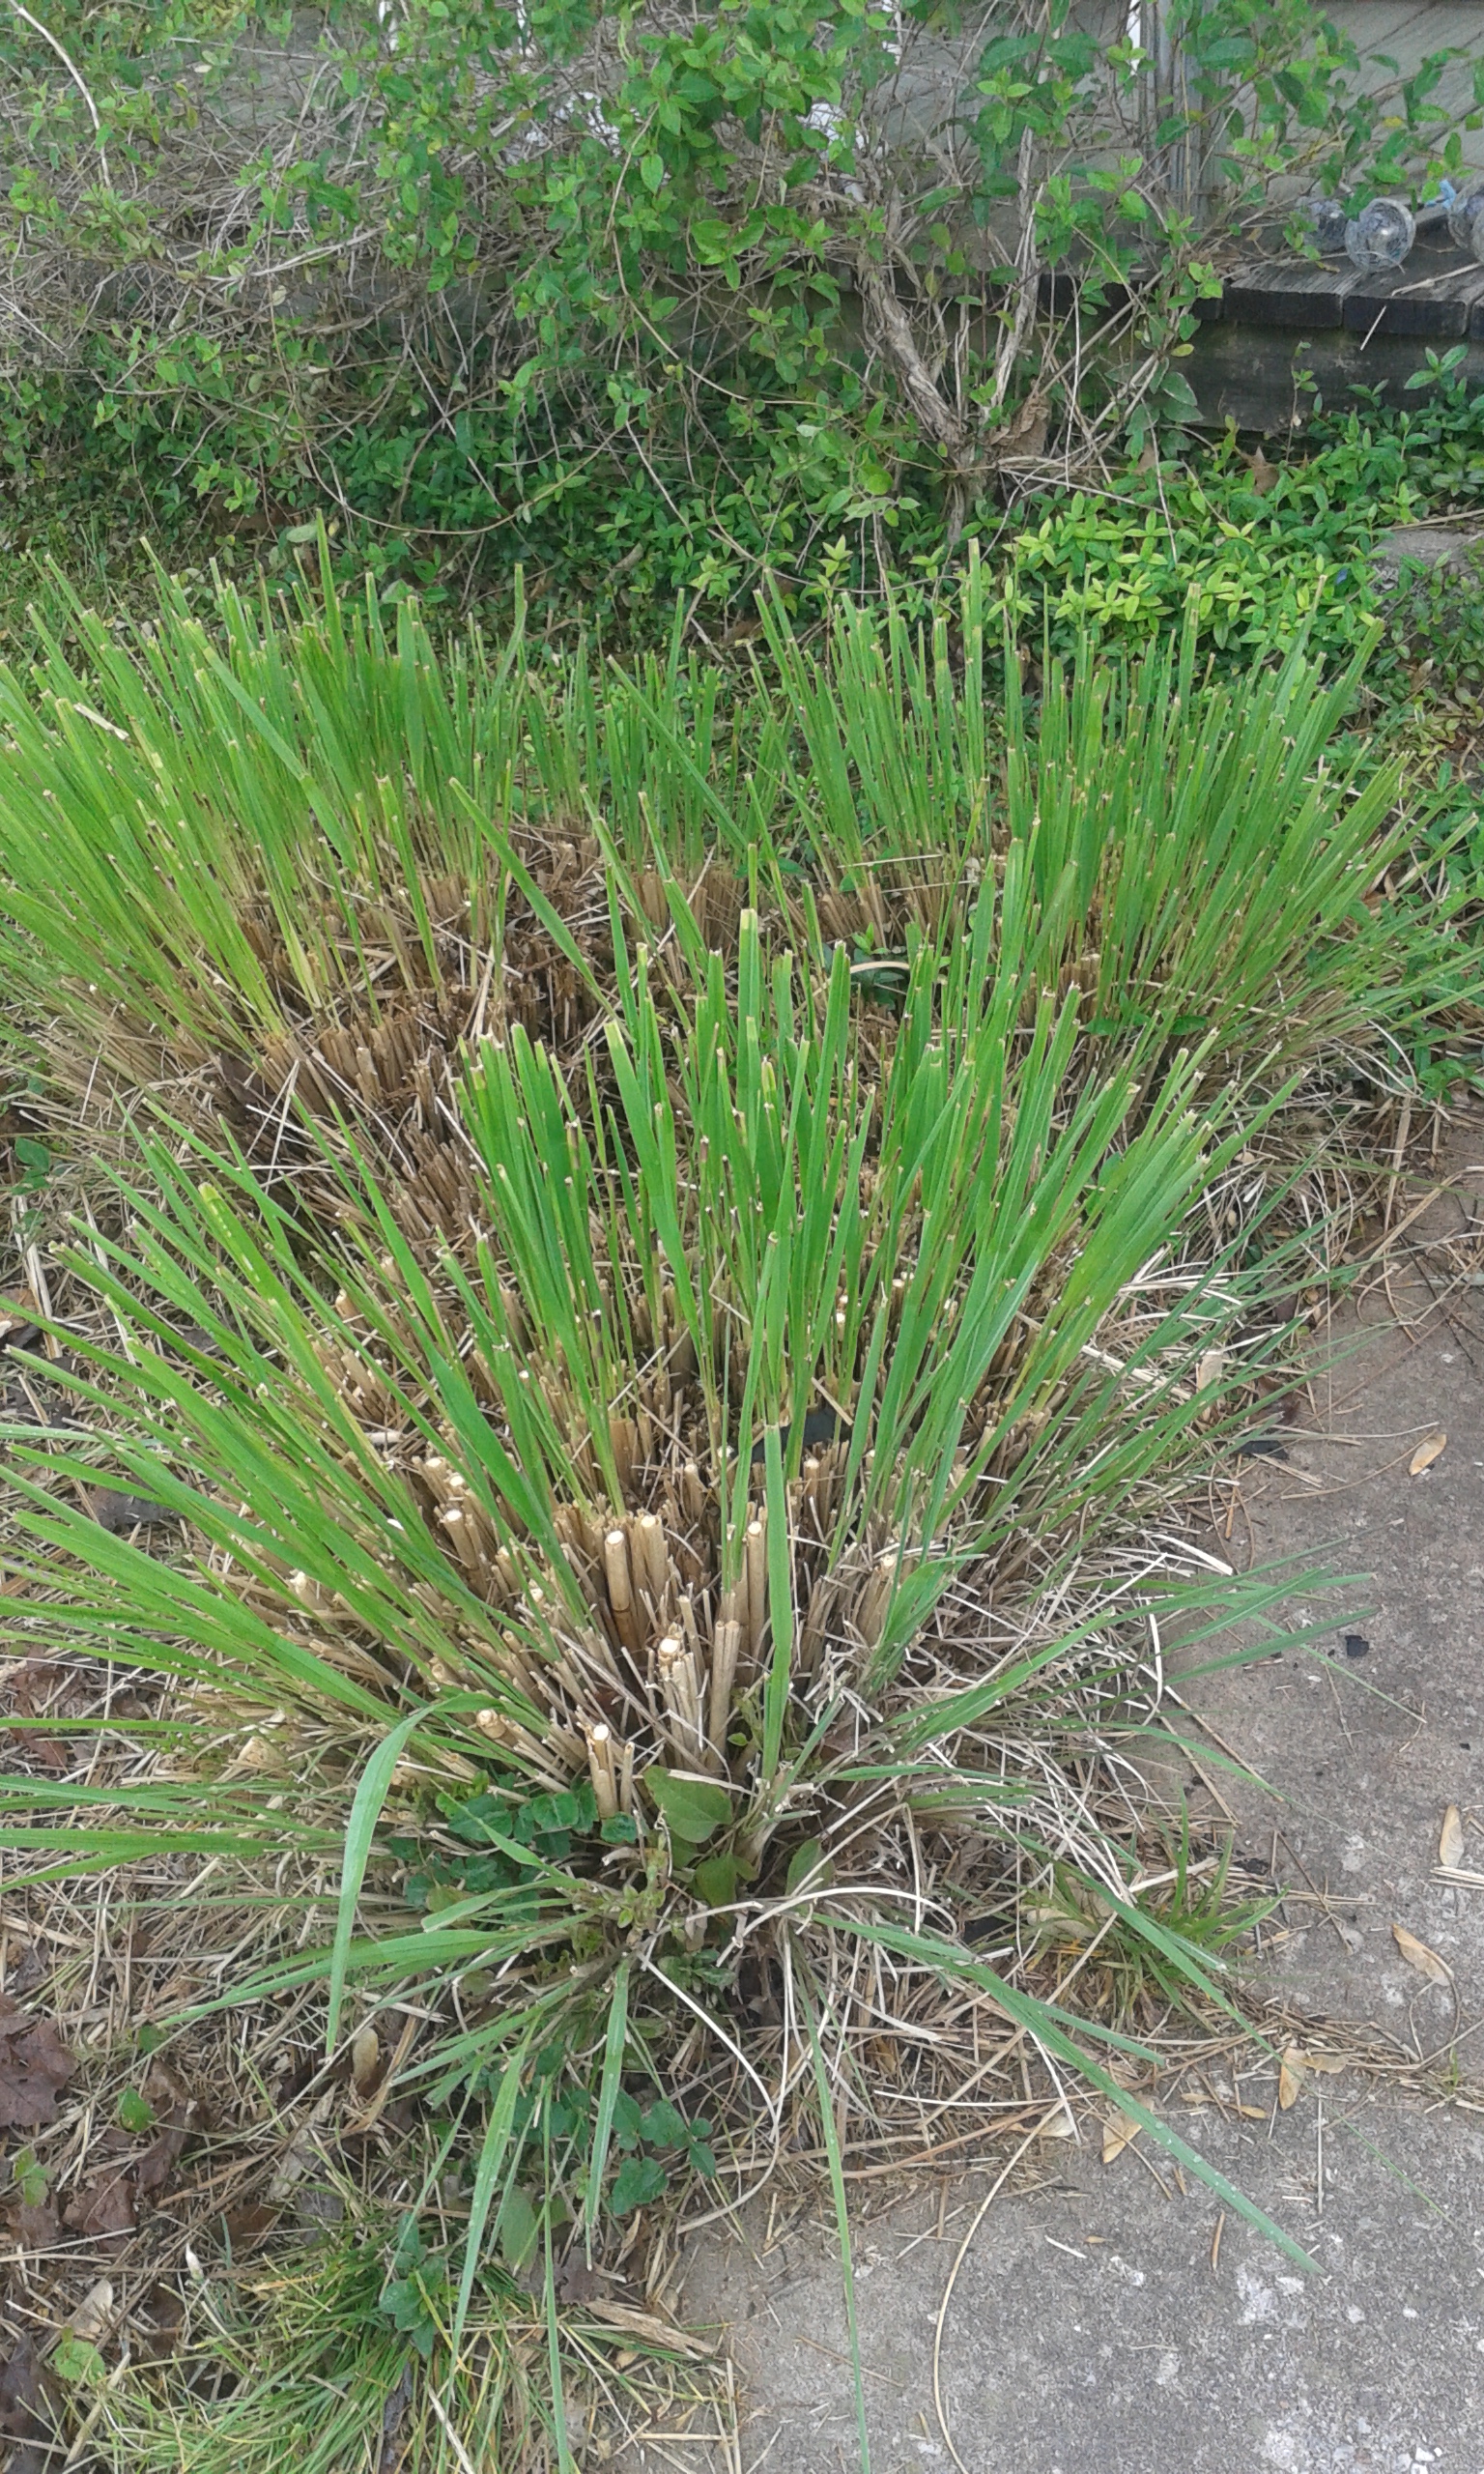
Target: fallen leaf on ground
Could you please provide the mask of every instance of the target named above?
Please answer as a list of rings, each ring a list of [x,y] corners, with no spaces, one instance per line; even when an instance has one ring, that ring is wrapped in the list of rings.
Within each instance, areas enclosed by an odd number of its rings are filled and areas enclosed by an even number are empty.
[[[281,2211],[276,2207],[260,2203],[248,2203],[228,2212],[223,2222],[228,2242],[234,2255],[255,2246],[278,2224]]]
[[[1142,2125],[1122,2113],[1116,2113],[1108,2117],[1103,2126],[1101,2155],[1104,2165],[1109,2164],[1141,2134]]]
[[[21,2336],[0,2373],[0,2437],[15,2443],[6,2458],[7,2474],[43,2474],[52,2457],[43,2411],[44,2372],[38,2352],[29,2339]]]
[[[608,2288],[600,2272],[587,2267],[581,2258],[577,2257],[569,2260],[558,2273],[556,2283],[558,2298],[564,2302],[586,2305],[608,2298]]]
[[[47,2021],[32,2019],[0,1996],[0,2128],[29,2128],[50,2123],[57,2117],[56,2095],[74,2071],[75,2061]]]
[[[31,2202],[22,2201],[7,2218],[7,2226],[18,2247],[24,2250],[44,2250],[56,2243],[60,2234],[60,2224],[53,2208],[48,2201]]]
[[[1038,2125],[1038,2137],[1059,2139],[1073,2137],[1075,2128],[1070,2110],[1063,2104]]]
[[[663,2346],[667,2351],[683,2353],[693,2359],[706,2359],[715,2351],[714,2345],[694,2337],[674,2324],[641,2309],[606,2299],[585,2305],[590,2316],[603,2324]]]
[[[178,2348],[185,2325],[185,2304],[178,2290],[160,2284],[152,2289],[142,2313],[136,2308],[131,2315],[131,2339],[146,2361],[167,2360]]]
[[[78,2192],[67,2206],[64,2220],[69,2229],[78,2233],[111,2238],[134,2230],[135,2213],[131,2168],[124,2166],[113,2168]]]
[[[1343,2072],[1348,2065],[1344,2056],[1305,2051],[1299,2057],[1306,2069],[1329,2075],[1337,2075]]]
[[[186,2107],[172,2107],[161,2122],[158,2134],[139,2159],[136,2170],[136,2189],[141,2196],[154,2196],[164,2187],[186,2145],[189,2134]]]
[[[96,1487],[91,1490],[89,1500],[94,1516],[104,1529],[113,1535],[126,1536],[136,1527],[147,1527],[175,1522],[179,1516],[166,1508],[149,1498],[107,1487]]]
[[[1452,1986],[1452,1971],[1441,1957],[1399,1923],[1393,1922],[1392,1929],[1393,1937],[1404,1960],[1431,1982],[1439,1985]]]
[[[1409,1464],[1409,1474],[1414,1477],[1420,1475],[1436,1461],[1446,1447],[1447,1437],[1445,1431],[1438,1430],[1424,1438],[1415,1450]]]
[[[66,2322],[67,2331],[85,2343],[96,2344],[107,2334],[113,2317],[115,2296],[112,2283],[105,2278],[95,2282]]]
[[[0,1349],[14,1347],[28,1348],[42,1336],[35,1319],[38,1309],[36,1301],[28,1290],[15,1297],[0,1297]]]
[[[102,2356],[97,2347],[71,2335],[62,2335],[51,2355],[51,2369],[54,2374],[71,2386],[100,2387],[106,2377],[106,2368]]]
[[[368,2026],[361,2028],[354,2038],[351,2050],[352,2080],[357,2093],[363,2098],[373,2093],[380,2080],[381,2042],[375,2028]]]
[[[1450,1869],[1460,1866],[1465,1851],[1465,1841],[1459,1807],[1455,1804],[1448,1804],[1442,1821],[1438,1851],[1438,1861]]]
[[[1306,2057],[1291,2045],[1281,2057],[1278,2094],[1279,2109],[1285,2111],[1291,2109],[1302,2091],[1302,2074]]]

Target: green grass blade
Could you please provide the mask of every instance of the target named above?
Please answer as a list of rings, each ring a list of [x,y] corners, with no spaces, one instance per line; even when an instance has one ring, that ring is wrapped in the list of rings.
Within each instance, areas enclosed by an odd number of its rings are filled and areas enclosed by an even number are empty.
[[[479,2263],[481,2247],[498,2182],[509,2149],[514,2117],[526,2057],[524,2043],[506,2063],[486,2126],[476,2166],[465,2241],[465,2256],[451,2332],[450,2350],[457,2356],[471,2299]]]
[[[336,2047],[357,1904],[379,1823],[397,1762],[414,1732],[429,1716],[425,1709],[417,1709],[392,1729],[372,1754],[358,1782],[347,1825],[334,1937],[330,1955],[326,2040],[327,2057],[332,2057]]]
[[[585,2216],[589,2257],[592,2234],[601,2207],[602,2185],[621,2085],[627,2038],[631,1962],[625,1957],[615,1971],[611,1999],[591,2151],[587,2202]]]
[[[805,1984],[795,1975],[810,2039],[812,2064],[820,2115],[821,2135],[827,2158],[839,2245],[859,2443],[861,2474],[870,2474],[870,2447],[856,2306],[852,2247],[842,2162],[829,2082],[820,2043],[815,2009]]]

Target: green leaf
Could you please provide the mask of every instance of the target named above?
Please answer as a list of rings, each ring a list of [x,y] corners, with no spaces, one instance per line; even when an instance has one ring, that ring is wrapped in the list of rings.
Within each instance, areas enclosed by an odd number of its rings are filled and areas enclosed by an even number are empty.
[[[688,2125],[678,2108],[670,2099],[660,2099],[646,2111],[643,2117],[642,2136],[645,2143],[652,2147],[666,2147],[687,2144]]]
[[[539,2226],[536,2212],[527,2192],[517,2184],[508,2193],[500,2212],[497,2231],[502,2258],[512,2273],[518,2273],[527,2265],[534,2251],[539,2233]]]
[[[714,1909],[728,1907],[736,1900],[738,1882],[738,1863],[734,1854],[727,1851],[701,1859],[695,1868],[693,1884],[697,1896],[707,1906]]]
[[[797,1849],[789,1862],[785,1882],[785,1894],[790,1896],[807,1885],[821,1890],[829,1885],[834,1876],[833,1862],[824,1858],[821,1840],[813,1837]]]
[[[624,2158],[614,2177],[610,2203],[614,2214],[621,2217],[658,2199],[665,2191],[668,2176],[664,2168],[655,2158],[633,2154]]]
[[[143,2096],[132,2088],[127,2088],[121,2093],[117,2107],[117,2117],[121,2126],[132,2135],[142,2135],[153,2127],[155,2120],[154,2109]]]
[[[39,2162],[33,2149],[27,2146],[17,2150],[13,2161],[13,2173],[23,2203],[37,2207],[45,2201],[48,2186],[48,2173]]]
[[[393,2281],[385,2289],[379,2305],[380,2311],[400,2331],[408,2336],[423,2360],[430,2359],[438,2334],[438,2326],[420,2278],[414,2273],[407,2278]]]
[[[723,1788],[687,1775],[679,1775],[656,1765],[645,1771],[645,1782],[675,1841],[691,1849],[702,1846],[731,1819],[732,1799]]]
[[[814,2007],[806,1986],[801,1981],[800,1992],[809,2031],[813,2070],[835,2208],[844,2296],[847,2334],[857,2417],[861,2474],[870,2474],[870,2462],[857,2315],[848,2210],[833,2095],[818,2034]]]
[[[488,2120],[476,2169],[466,2237],[465,2256],[452,2333],[453,2349],[457,2351],[470,2307],[485,2228],[499,2175],[512,2143],[511,2135],[527,2047],[524,2041],[506,2066]]]
[[[614,2135],[621,2151],[627,2153],[639,2143],[642,2136],[642,2113],[637,2101],[626,2091],[619,2089],[614,2108]]]
[[[50,2367],[57,2376],[70,2385],[101,2386],[107,2378],[105,2361],[97,2346],[71,2334],[64,2334],[54,2348],[50,2360]]]

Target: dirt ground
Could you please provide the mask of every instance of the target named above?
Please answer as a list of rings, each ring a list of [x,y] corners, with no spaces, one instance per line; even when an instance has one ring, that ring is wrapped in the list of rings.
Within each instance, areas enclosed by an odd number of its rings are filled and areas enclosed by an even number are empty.
[[[1005,2157],[857,2219],[857,2296],[873,2474],[951,2464],[984,2474],[1335,2474],[1353,2468],[1480,2474],[1484,2460],[1484,2114],[1467,2093],[1484,2080],[1484,1113],[1470,1112],[1392,1197],[1388,1262],[1324,1340],[1330,1356],[1280,1453],[1251,1454],[1213,1495],[1219,1550],[1241,1563],[1286,1559],[1357,1577],[1333,1594],[1297,1595],[1292,1617],[1324,1626],[1312,1646],[1214,1673],[1177,1673],[1174,1718],[1191,1756],[1172,1751],[1168,1777],[1286,1892],[1257,1962],[1261,1982],[1301,2016],[1300,2050],[1372,2055],[1372,2068],[1298,2069],[1280,2108],[1277,2068],[1257,2053],[1181,2085],[1178,2128],[1308,2253],[1305,2274],[1142,2136],[1104,2164],[1098,2122],[1035,2147],[976,2223]],[[636,2461],[775,2474],[820,2474],[860,2464],[838,2247],[816,2205],[794,2217],[761,2202],[737,2230],[712,2227],[690,2244],[682,2313],[718,2330],[733,2360],[743,2402],[741,2458],[691,2436],[651,2442]],[[1223,1757],[1251,1764],[1269,1792],[1235,1779]]]

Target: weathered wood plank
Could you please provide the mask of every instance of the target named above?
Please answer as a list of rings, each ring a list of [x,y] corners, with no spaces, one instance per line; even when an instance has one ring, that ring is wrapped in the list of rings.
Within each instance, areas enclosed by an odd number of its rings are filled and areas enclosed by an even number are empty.
[[[1223,311],[1226,322],[1270,328],[1321,330],[1342,327],[1348,293],[1361,279],[1348,262],[1314,264],[1296,259],[1249,265],[1233,271],[1223,285]]]
[[[1484,340],[1484,267],[1477,267],[1470,279],[1460,285],[1461,295],[1466,299],[1469,312],[1469,335],[1475,340]]]
[[[1224,323],[1198,329],[1192,354],[1179,364],[1197,395],[1199,424],[1218,429],[1229,419],[1241,430],[1281,435],[1303,428],[1314,399],[1299,373],[1318,385],[1326,408],[1343,410],[1351,400],[1351,388],[1378,388],[1384,403],[1398,409],[1418,404],[1406,383],[1424,363],[1424,343],[1413,337],[1379,334],[1367,344],[1363,335],[1341,329],[1297,337],[1292,330],[1264,329]],[[1484,324],[1476,339],[1468,342],[1466,359],[1458,374],[1471,392],[1484,386]]]
[[[1342,323],[1349,331],[1444,340],[1457,339],[1468,332],[1468,301],[1460,296],[1454,278],[1462,270],[1462,262],[1429,268],[1418,250],[1403,266],[1386,274],[1359,276],[1345,299]]]

